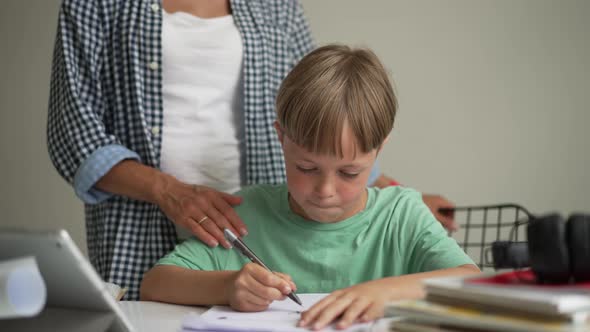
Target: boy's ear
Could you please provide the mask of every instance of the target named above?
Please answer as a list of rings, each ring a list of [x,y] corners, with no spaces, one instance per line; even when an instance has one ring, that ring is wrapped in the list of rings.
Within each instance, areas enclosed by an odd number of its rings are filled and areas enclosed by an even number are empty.
[[[284,135],[284,133],[278,121],[275,121],[273,125],[274,125],[275,130],[276,130],[279,141],[281,144],[282,145],[283,145]]]

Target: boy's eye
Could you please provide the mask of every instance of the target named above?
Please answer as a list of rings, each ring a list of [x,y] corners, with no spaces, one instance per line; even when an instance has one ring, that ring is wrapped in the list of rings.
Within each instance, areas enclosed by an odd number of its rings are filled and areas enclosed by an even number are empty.
[[[310,173],[316,170],[316,168],[305,168],[300,166],[296,166],[296,168],[300,171],[304,173]]]
[[[352,179],[353,178],[357,177],[360,174],[356,173],[350,173],[341,171],[340,173],[343,177]]]

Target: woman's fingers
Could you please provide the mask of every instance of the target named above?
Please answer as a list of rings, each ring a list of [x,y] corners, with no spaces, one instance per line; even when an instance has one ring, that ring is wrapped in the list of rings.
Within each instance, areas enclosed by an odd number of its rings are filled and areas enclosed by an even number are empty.
[[[213,236],[203,227],[198,224],[198,221],[190,218],[186,222],[186,226],[191,232],[193,234],[204,243],[211,247],[215,247],[219,244],[218,240]]]
[[[224,236],[223,231],[226,227],[238,236],[243,236],[247,234],[247,228],[234,209],[233,206],[240,204],[242,199],[241,197],[227,194],[205,186],[191,185],[176,181],[174,184],[168,187],[159,195],[157,204],[170,220],[179,225],[190,230],[197,238],[210,246],[214,247],[221,243],[226,248],[230,248],[231,246]]]
[[[234,233],[238,236],[243,236],[247,235],[247,230],[246,226],[233,208],[233,206],[240,204],[242,199],[241,197],[227,194],[225,193],[221,193],[220,197],[213,202],[215,207],[225,218],[231,226],[236,232]]]
[[[211,215],[217,225],[222,231],[226,228],[233,232],[237,236],[242,236],[246,229],[245,225],[238,216],[234,209],[229,205],[219,196],[214,196],[211,201],[211,204],[208,208],[207,213]]]
[[[242,200],[242,197],[234,195],[221,192],[221,195],[224,200],[229,204],[232,206],[233,206],[241,204]]]
[[[190,215],[191,222],[190,229],[201,240],[211,246],[214,246],[220,243],[226,248],[231,248],[231,244],[225,238],[223,231],[226,228],[230,230],[239,236],[247,233],[245,224],[241,220],[233,208],[226,201],[229,197],[233,197],[232,203],[241,201],[240,197],[226,194],[207,187],[194,185],[192,188],[193,194],[188,207],[186,209]]]
[[[231,245],[227,239],[226,240],[222,231],[213,217],[209,217],[204,220],[199,224],[197,224],[197,228],[201,228],[207,232],[207,233],[215,238],[218,243],[222,244],[223,247],[227,249],[231,248]],[[209,214],[213,214],[210,211]]]

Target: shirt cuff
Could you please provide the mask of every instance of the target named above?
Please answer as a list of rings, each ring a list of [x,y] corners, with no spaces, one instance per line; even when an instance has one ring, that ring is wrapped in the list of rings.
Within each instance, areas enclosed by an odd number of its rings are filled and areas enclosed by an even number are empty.
[[[94,187],[97,181],[103,177],[110,169],[123,160],[128,159],[134,159],[139,161],[141,159],[138,154],[120,145],[107,145],[96,150],[86,159],[78,169],[74,178],[74,188],[77,196],[88,204],[97,204],[113,196],[113,194],[102,191]]]
[[[381,173],[377,160],[375,162],[372,169],[368,179],[367,182],[367,186],[373,186],[376,180],[380,177]]]

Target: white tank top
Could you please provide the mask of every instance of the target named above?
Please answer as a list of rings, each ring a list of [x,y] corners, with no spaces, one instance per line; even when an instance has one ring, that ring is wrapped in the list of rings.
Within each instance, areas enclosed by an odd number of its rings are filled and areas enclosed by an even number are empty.
[[[244,131],[242,105],[242,43],[240,34],[231,15],[215,18],[203,19],[184,12],[168,13],[163,10],[162,43],[163,107],[163,121],[161,159],[161,170],[189,184],[205,185],[224,192],[232,193],[240,189],[245,177],[244,155]]]

